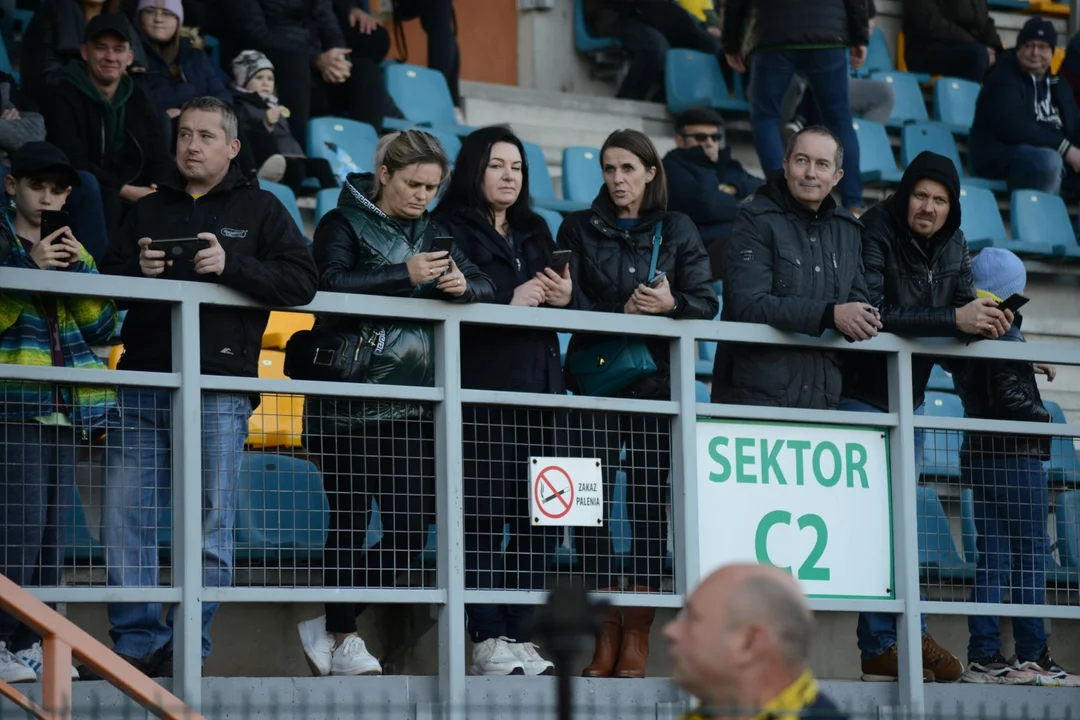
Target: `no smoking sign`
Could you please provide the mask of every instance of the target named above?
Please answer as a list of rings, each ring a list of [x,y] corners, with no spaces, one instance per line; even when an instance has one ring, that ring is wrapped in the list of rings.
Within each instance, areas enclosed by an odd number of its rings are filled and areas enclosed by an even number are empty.
[[[530,513],[533,525],[572,526],[595,527],[603,525],[603,484],[600,459],[595,458],[530,458]]]

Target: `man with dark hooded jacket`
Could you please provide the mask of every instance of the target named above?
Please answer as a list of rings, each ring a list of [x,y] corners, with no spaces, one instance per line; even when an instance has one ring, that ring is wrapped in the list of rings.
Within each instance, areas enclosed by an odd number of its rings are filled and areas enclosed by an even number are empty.
[[[976,297],[966,242],[961,225],[960,182],[955,166],[948,158],[926,151],[917,156],[908,167],[895,194],[863,215],[862,256],[870,302],[878,309],[885,331],[914,337],[998,337],[1007,331],[1013,315],[998,310],[994,301]],[[847,359],[843,366],[844,394],[838,409],[849,411],[888,412],[889,404],[886,359],[882,356],[862,354]],[[862,679],[866,681],[894,681],[898,675],[895,616],[882,613],[860,613],[858,627],[858,644],[862,654]],[[963,672],[963,665],[927,633],[924,621],[922,654],[925,679],[954,683]],[[919,413],[935,359],[917,355],[912,362],[913,409]],[[922,431],[916,431],[916,465],[921,459]]]
[[[1075,193],[1080,189],[1080,113],[1069,85],[1050,72],[1050,65],[1057,39],[1056,31],[1048,20],[1036,16],[1027,21],[1018,35],[1016,47],[1001,54],[997,66],[987,78],[978,96],[969,145],[973,172],[983,177],[1007,179],[1009,189],[1034,189],[1057,195],[1063,186]]]
[[[859,221],[849,212],[837,206],[830,193],[842,176],[843,149],[838,139],[824,127],[810,125],[790,138],[782,172],[773,174],[739,210],[726,251],[722,320],[767,324],[780,330],[818,336],[828,329],[836,329],[853,341],[874,338],[881,325],[868,298],[863,278]],[[841,378],[838,353],[829,350],[720,343],[716,356],[712,393],[713,402],[818,409],[835,409],[840,400]]]
[[[175,172],[158,190],[134,205],[102,265],[103,273],[216,284],[239,291],[259,302],[278,307],[308,304],[315,295],[319,277],[306,241],[280,202],[243,175],[234,161],[240,150],[234,111],[216,98],[204,97],[186,102],[179,117]],[[167,461],[172,422],[169,391],[127,387],[117,392],[123,419],[121,427],[109,430],[105,454],[105,494],[102,529],[110,585],[149,588],[159,584],[157,532],[165,508],[147,499],[167,495],[171,487]],[[203,576],[206,586],[228,587],[232,580],[235,498],[244,443],[253,406],[251,395],[234,392],[208,392],[202,396]],[[207,375],[257,377],[262,336],[270,313],[265,309],[204,306],[199,315],[201,372]],[[162,606],[148,603],[121,603],[108,606],[115,652],[147,675],[169,674],[172,628],[161,622]],[[121,332],[125,349],[119,369],[153,372],[172,372],[171,309],[159,303],[133,302]],[[208,244],[191,259],[165,260],[165,250],[151,248],[154,240],[196,237]],[[210,653],[210,626],[217,604],[203,604],[203,659]]]

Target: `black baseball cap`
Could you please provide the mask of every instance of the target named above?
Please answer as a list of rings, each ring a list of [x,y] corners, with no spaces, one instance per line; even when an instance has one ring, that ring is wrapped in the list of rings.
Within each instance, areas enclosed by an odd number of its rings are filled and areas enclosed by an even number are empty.
[[[92,41],[104,34],[109,33],[119,36],[130,44],[132,40],[132,27],[125,17],[118,13],[103,13],[91,19],[86,28],[83,42],[87,43]]]
[[[81,184],[81,179],[65,154],[57,147],[49,142],[41,141],[32,141],[24,144],[12,155],[10,166],[10,174],[17,179],[27,177],[31,177],[49,171],[57,174],[66,179],[69,186],[77,186]]]

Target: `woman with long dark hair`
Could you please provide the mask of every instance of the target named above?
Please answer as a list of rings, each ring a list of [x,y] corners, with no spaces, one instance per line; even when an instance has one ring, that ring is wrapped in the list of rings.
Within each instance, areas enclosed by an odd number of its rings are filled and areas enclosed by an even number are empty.
[[[565,413],[517,406],[464,406],[464,423],[466,588],[544,590],[544,575],[554,549],[557,528],[532,526],[528,516],[528,458],[566,452]],[[556,247],[546,222],[530,209],[527,160],[521,141],[506,127],[487,127],[474,132],[463,141],[452,180],[435,216],[449,229],[459,250],[495,283],[494,303],[530,307],[566,307],[575,304],[568,265],[558,272],[550,267]],[[556,331],[465,325],[461,332],[462,387],[472,389],[565,394]],[[466,606],[468,628],[473,642],[472,673],[477,675],[552,674],[553,668],[526,639],[525,627],[534,610],[530,605],[471,605]],[[507,523],[510,536],[499,567],[499,556]]]
[[[568,215],[559,231],[559,246],[572,249],[571,272],[574,285],[585,297],[584,309],[602,312],[657,315],[685,319],[712,319],[718,311],[718,301],[711,284],[709,260],[694,223],[683,214],[667,211],[667,189],[663,165],[653,143],[639,130],[620,130],[611,134],[602,146],[600,159],[605,181],[590,209]],[[625,446],[626,503],[632,536],[631,551],[626,559],[617,558],[610,546],[610,526],[577,529],[582,542],[581,557],[585,575],[606,591],[619,591],[621,576],[629,577],[629,591],[658,593],[664,572],[666,524],[664,510],[669,494],[670,442],[669,417],[647,414],[595,415],[590,427],[604,456],[606,498],[609,503],[621,452]],[[589,677],[643,677],[648,653],[648,635],[656,610],[642,607],[615,608],[606,616],[591,665],[583,673]],[[667,400],[670,396],[669,343],[664,339],[645,343],[657,369],[610,393],[623,397]],[[567,354],[568,382],[575,394],[590,394],[590,386],[573,375],[576,357],[585,359],[612,336],[575,334]]]

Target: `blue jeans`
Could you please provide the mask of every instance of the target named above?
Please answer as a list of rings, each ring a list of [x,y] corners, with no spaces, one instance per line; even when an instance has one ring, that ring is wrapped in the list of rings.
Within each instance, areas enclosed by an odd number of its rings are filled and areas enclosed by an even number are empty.
[[[120,427],[107,432],[105,458],[105,492],[102,525],[109,585],[129,587],[154,587],[159,585],[158,532],[172,497],[170,394],[165,390],[123,389],[117,394],[122,418]],[[248,395],[206,393],[202,401],[202,454],[203,584],[207,587],[226,587],[231,585],[237,488],[243,450],[252,408]],[[173,619],[171,607],[165,624],[161,620],[161,603],[112,603],[107,607],[115,652],[146,660],[171,642]],[[218,603],[202,604],[202,657],[207,657],[211,651],[210,626]]]
[[[61,584],[64,555],[63,513],[73,507],[76,452],[76,433],[72,427],[45,425],[32,421],[0,423],[0,574],[22,586],[56,587]],[[0,641],[8,643],[8,649],[15,651],[28,648],[41,637],[9,614],[0,610]]]
[[[109,236],[99,182],[94,175],[85,171],[78,171],[81,182],[80,186],[73,187],[64,208],[69,212],[73,231],[80,242],[97,263],[101,262],[109,246]]]
[[[1026,145],[1021,145],[1016,148],[1007,177],[1008,190],[1025,189],[1033,189],[1056,195],[1060,193],[1065,167],[1063,157],[1055,149]]]
[[[840,185],[843,207],[864,207],[862,182],[859,172],[859,146],[852,124],[849,96],[848,71],[849,64],[845,48],[792,50],[758,50],[752,55],[749,95],[754,143],[764,171],[768,173],[781,169],[785,151],[779,134],[783,99],[796,72],[804,76],[808,82],[820,109],[823,124],[836,134],[844,149],[843,169],[845,173]]]
[[[896,628],[896,616],[891,613],[859,613],[857,628],[858,646],[861,652],[863,660],[870,660],[882,654],[897,643]],[[842,396],[838,409],[844,411],[867,412],[883,412],[878,408],[862,401]],[[916,450],[916,469],[918,473],[922,466],[925,431],[916,427],[914,434]],[[927,632],[925,614],[921,618],[921,631],[924,635]],[[924,406],[920,405],[914,412],[919,415],[924,414]]]
[[[1002,603],[1008,586],[1010,603],[1017,605],[1045,604],[1045,562],[1051,548],[1047,530],[1049,498],[1047,474],[1040,459],[1030,456],[988,456],[975,452],[963,469],[963,482],[973,488],[978,558],[973,597],[975,603]],[[973,661],[993,655],[1001,650],[1000,618],[995,616],[971,616],[968,621],[970,637],[967,657]],[[1046,648],[1048,639],[1043,618],[1017,617],[1012,620],[1017,655],[1024,660],[1037,660]]]

